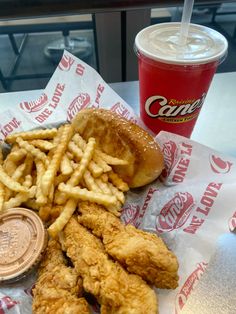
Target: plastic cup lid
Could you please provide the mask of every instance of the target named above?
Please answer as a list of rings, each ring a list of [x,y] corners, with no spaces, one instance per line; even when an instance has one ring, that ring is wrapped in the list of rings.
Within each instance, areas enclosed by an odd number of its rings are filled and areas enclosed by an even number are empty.
[[[210,28],[200,25],[194,24],[190,24],[189,28],[189,32],[186,45],[181,47],[178,43],[180,28],[180,23],[175,23],[162,23],[150,26],[140,31],[135,38],[135,47],[137,52],[153,60],[175,64],[200,64],[209,63],[217,60],[221,60],[226,54],[228,46],[228,42],[224,36],[218,32]]]
[[[39,261],[47,243],[47,233],[41,220],[35,213],[30,210],[23,208],[14,208],[0,213],[0,282],[15,280],[22,276],[32,268]]]

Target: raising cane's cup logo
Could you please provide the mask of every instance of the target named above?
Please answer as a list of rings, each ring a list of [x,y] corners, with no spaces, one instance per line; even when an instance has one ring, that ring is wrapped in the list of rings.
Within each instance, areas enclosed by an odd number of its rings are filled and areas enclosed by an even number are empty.
[[[177,162],[178,150],[176,143],[172,141],[167,141],[163,146],[162,151],[164,156],[165,168],[162,173],[162,178],[164,179],[168,177],[174,167]]]
[[[24,101],[19,104],[21,105],[19,105],[22,110],[28,113],[35,112],[36,112],[42,109],[48,102],[48,97],[44,92],[40,97],[40,98],[34,101]]]
[[[191,293],[194,289],[199,281],[207,266],[207,263],[203,262],[201,262],[197,264],[197,268],[192,272],[183,285],[176,297],[176,308],[175,313],[178,314],[180,313],[187,301],[187,300]]]
[[[71,57],[67,55],[63,55],[63,56],[58,66],[60,70],[65,71],[69,71],[75,60]]]
[[[70,121],[71,121],[76,114],[77,113],[81,110],[87,107],[90,103],[90,98],[89,94],[85,93],[80,93],[72,102],[69,106],[67,112],[67,120]]]
[[[158,232],[169,232],[175,229],[177,229],[184,225],[184,224],[187,220],[194,206],[194,200],[191,194],[187,192],[177,192],[174,196],[169,202],[165,204],[160,213],[157,217],[156,224],[156,228]]]
[[[138,205],[132,204],[128,204],[123,208],[122,215],[122,219],[125,224],[131,224],[135,225],[137,220],[139,216],[140,210],[140,206]]]
[[[145,103],[145,110],[148,116],[152,118],[157,118],[165,122],[170,123],[180,123],[189,121],[197,117],[206,97],[206,93],[203,93],[201,97],[197,99],[179,99],[181,100],[175,99],[167,99],[166,97],[159,95],[152,96],[147,99]]]
[[[210,155],[209,160],[210,158],[210,165],[213,172],[220,174],[225,174],[229,172],[230,171],[233,164],[234,163],[228,162],[230,161],[225,161],[219,157],[218,157],[214,155]]]

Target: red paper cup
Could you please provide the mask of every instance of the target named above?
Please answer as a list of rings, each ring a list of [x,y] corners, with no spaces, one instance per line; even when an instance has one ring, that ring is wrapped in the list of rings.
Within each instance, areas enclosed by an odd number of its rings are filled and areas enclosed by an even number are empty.
[[[163,130],[182,135],[186,137],[190,137],[198,116],[200,112],[213,77],[219,64],[224,60],[227,50],[227,41],[223,35],[209,28],[194,24],[190,24],[187,46],[180,48],[177,44],[179,33],[180,23],[163,23],[145,28],[137,34],[135,41],[135,46],[138,57],[139,65],[140,105],[140,115],[144,123],[150,130],[156,134]]]

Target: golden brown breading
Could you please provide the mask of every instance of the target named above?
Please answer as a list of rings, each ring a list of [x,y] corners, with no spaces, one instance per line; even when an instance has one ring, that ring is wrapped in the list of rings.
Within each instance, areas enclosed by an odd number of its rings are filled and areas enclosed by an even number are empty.
[[[86,300],[80,297],[82,289],[82,281],[79,277],[75,269],[66,266],[66,261],[61,250],[60,244],[54,240],[49,240],[48,246],[42,262],[41,263],[39,269],[39,277],[33,290],[33,296],[34,294],[32,309],[34,314],[78,314],[76,313],[85,314],[89,314],[90,312]]]
[[[118,262],[113,262],[104,251],[102,247],[101,241],[91,234],[87,229],[80,225],[74,217],[72,217],[64,229],[65,240],[64,244],[68,255],[71,259],[76,269],[83,279],[83,285],[85,290],[95,296],[101,305],[101,314],[154,314],[158,313],[157,304],[157,298],[155,293],[138,275],[129,274],[122,268]]]
[[[110,213],[103,209],[103,207],[93,203],[81,202],[79,205],[80,211],[83,215],[79,217],[79,222],[90,229],[96,236],[101,237],[107,253],[119,262],[130,272],[141,276],[143,279],[159,288],[168,288],[175,289],[178,285],[178,262],[176,256],[167,248],[162,239],[153,234],[136,229],[134,226],[130,225],[125,226],[119,219]]]

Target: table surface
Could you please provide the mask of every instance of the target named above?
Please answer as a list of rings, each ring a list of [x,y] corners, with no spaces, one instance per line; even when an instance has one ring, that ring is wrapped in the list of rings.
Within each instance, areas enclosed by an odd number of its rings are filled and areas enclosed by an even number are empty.
[[[235,119],[236,115],[236,72],[232,72],[228,73],[215,74],[203,106],[191,137],[193,140],[210,147],[216,150],[232,156],[236,157],[236,123]],[[114,83],[109,85],[134,109],[137,114],[139,113],[139,85],[138,81],[134,81],[130,82]],[[19,95],[27,93],[30,98],[35,99],[41,94],[42,90],[31,90],[33,91],[28,91],[5,93],[0,94],[0,103],[2,103],[10,97],[15,97]]]

